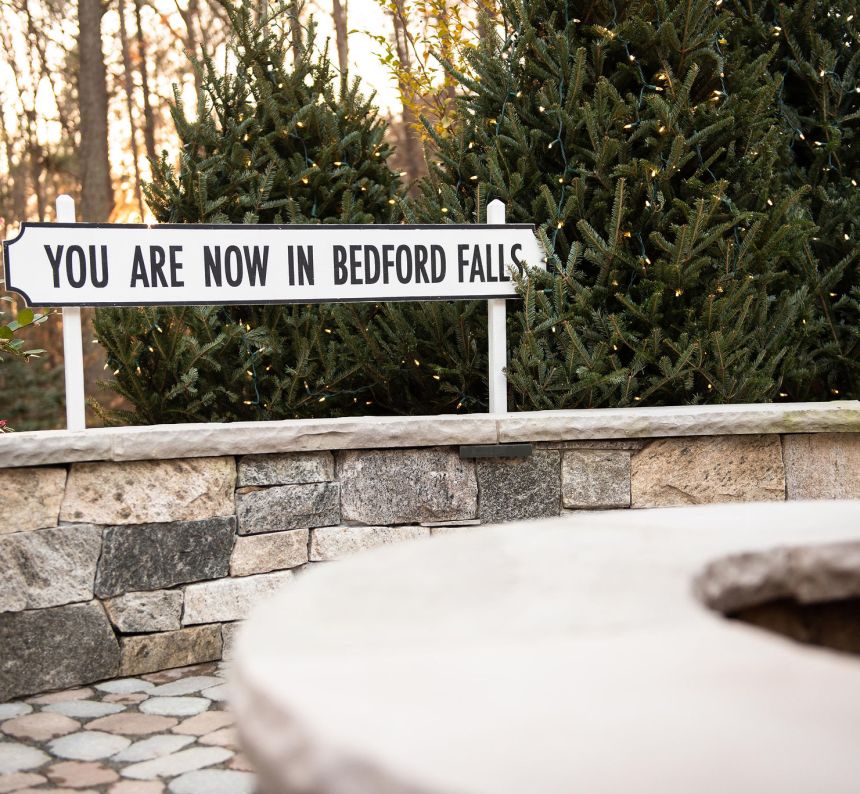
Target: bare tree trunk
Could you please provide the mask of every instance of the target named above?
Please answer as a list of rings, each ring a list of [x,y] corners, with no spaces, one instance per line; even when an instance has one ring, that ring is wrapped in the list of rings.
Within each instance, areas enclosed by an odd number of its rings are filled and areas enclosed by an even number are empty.
[[[348,0],[332,0],[332,15],[335,28],[339,68],[342,76],[346,76],[348,69]]]
[[[118,10],[120,26],[120,34],[123,64],[123,78],[127,110],[130,127],[130,145],[135,177],[135,196],[138,206],[141,221],[143,220],[144,210],[141,189],[141,176],[139,160],[139,152],[137,140],[137,130],[134,115],[134,106],[132,70],[125,16],[125,0],[118,0]]]
[[[184,42],[186,53],[191,60],[198,57],[198,38],[195,24],[198,20],[199,12],[199,0],[188,0],[188,4],[187,8],[183,10],[177,1],[176,6],[183,20],[186,30],[186,34],[184,38]],[[193,75],[195,87],[195,92],[198,102],[202,93],[202,77],[196,66],[193,70]]]
[[[41,222],[45,220],[45,204],[44,189],[42,184],[43,158],[42,148],[38,140],[35,128],[36,122],[36,111],[32,109],[26,109],[25,114],[27,119],[26,128],[26,135],[27,157],[30,173],[30,179],[36,200],[37,214],[37,219]]]
[[[11,221],[21,222],[26,219],[26,180],[20,160],[16,157],[11,137],[5,123],[5,116],[0,112],[0,139],[2,143],[8,169],[7,180],[7,186],[11,178],[11,186],[9,192],[11,203],[11,218],[6,219],[7,223]],[[0,104],[5,104],[5,97],[0,93]]]
[[[103,11],[101,0],[78,0],[78,20],[79,26],[78,45],[79,53],[78,96],[80,111],[80,144],[79,151],[81,182],[81,220],[92,222],[107,221],[114,206],[108,149],[108,99],[106,81],[106,69],[103,55],[100,24]]]
[[[156,160],[155,137],[155,121],[151,103],[147,70],[147,60],[146,45],[143,33],[141,7],[142,9],[142,0],[134,0],[136,27],[136,40],[140,67],[144,117],[144,140],[147,157],[151,160]]]
[[[423,172],[423,158],[419,139],[415,129],[418,119],[406,95],[408,88],[405,80],[401,77],[399,84],[402,103],[402,135],[403,151],[408,180],[412,181],[418,178]],[[401,70],[407,72],[411,71],[410,43],[403,13],[402,0],[395,0],[395,12],[392,14],[396,48]]]
[[[302,4],[301,0],[293,0],[290,5],[290,9],[288,13],[291,33],[291,46],[293,50],[294,60],[296,64],[301,60],[304,48],[303,45],[303,33],[301,23],[301,16]]]

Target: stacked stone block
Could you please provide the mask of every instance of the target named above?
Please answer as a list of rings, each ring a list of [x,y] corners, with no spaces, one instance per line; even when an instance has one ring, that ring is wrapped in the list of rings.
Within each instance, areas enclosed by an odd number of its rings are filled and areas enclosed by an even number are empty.
[[[823,498],[860,498],[860,433],[824,433],[801,435],[737,435],[614,440],[537,442],[530,457],[461,459],[455,446],[309,452],[92,463],[0,470],[0,699],[124,675],[130,676],[228,657],[238,624],[257,603],[308,567],[381,545],[461,531],[474,525],[561,515],[568,511],[720,502]]]

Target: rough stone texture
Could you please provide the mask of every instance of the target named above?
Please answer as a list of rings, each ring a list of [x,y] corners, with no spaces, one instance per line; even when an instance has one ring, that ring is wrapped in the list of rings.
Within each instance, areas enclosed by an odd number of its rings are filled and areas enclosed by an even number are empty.
[[[823,403],[745,404],[559,410],[510,413],[497,419],[498,443],[522,442],[644,438],[749,434],[771,434],[801,432],[860,432],[860,402],[851,400]]]
[[[177,460],[148,460],[124,463],[82,463],[72,464],[60,513],[61,520],[102,524],[140,524],[154,522],[188,521],[232,515],[236,473],[234,460],[231,456]]]
[[[565,508],[617,508],[630,506],[630,453],[625,451],[579,449],[564,451],[562,457],[562,503]]]
[[[244,456],[239,460],[237,486],[262,486],[327,482],[334,480],[334,458],[329,451],[320,452],[255,455]]]
[[[112,623],[120,631],[126,633],[134,633],[167,631],[179,629],[182,609],[183,597],[181,590],[159,590],[147,592],[133,592],[105,601],[105,608]]]
[[[66,479],[66,468],[11,468],[0,471],[0,491],[3,495],[0,505],[0,534],[31,530],[57,526]]]
[[[136,591],[160,589],[183,583],[227,575],[234,537],[235,519],[231,517],[133,526],[111,526],[105,530],[102,555],[99,562],[94,591],[99,597],[108,597]]]
[[[341,483],[341,508],[343,521],[373,525],[384,524],[402,524],[475,518],[477,507],[477,487],[474,462],[461,460],[455,450],[438,447],[429,449],[346,451],[337,455],[338,477]]]
[[[802,603],[814,603],[860,597],[860,541],[802,547],[790,550],[791,592],[795,599]]]
[[[304,529],[237,537],[230,561],[230,576],[243,576],[290,568],[306,563],[308,559],[308,543],[309,531]]]
[[[339,486],[336,482],[278,486],[237,494],[236,499],[239,533],[243,535],[323,526],[340,523]]]
[[[185,593],[185,606],[182,625],[188,625],[245,619],[248,612],[255,603],[273,593],[294,576],[290,570],[238,578],[228,578],[187,586]]]
[[[712,609],[726,613],[731,613],[783,599],[791,599],[802,604],[838,601],[860,597],[860,542],[847,542],[802,546],[795,548],[778,548],[723,557],[708,564],[697,578],[694,587],[697,597]]]
[[[636,508],[707,503],[753,501],[779,501],[785,499],[785,481],[780,440],[776,435],[750,435],[677,438],[656,440],[633,457],[631,463],[631,484],[632,506]]]
[[[477,475],[479,498],[479,518],[486,523],[559,515],[561,509],[560,500],[561,494],[560,451],[548,450],[534,450],[529,458],[478,459],[477,464]]]
[[[102,529],[88,525],[65,526],[0,536],[0,612],[58,606],[73,602],[87,601],[93,598],[93,581],[101,547]]]
[[[635,438],[629,439],[602,439],[567,441],[536,442],[535,446],[539,448],[569,450],[615,450],[638,451],[649,443],[649,439]]]
[[[310,550],[310,561],[324,561],[338,559],[358,552],[401,541],[429,537],[431,532],[430,528],[419,526],[339,526],[312,530]]]
[[[708,563],[694,581],[693,592],[705,605],[714,610],[727,613],[789,596],[790,592],[789,579],[790,555],[786,549],[779,548],[762,552],[750,552],[726,556]]]
[[[55,431],[39,437],[38,444],[30,433],[0,434],[0,468],[96,460],[126,461],[325,450],[401,448],[467,444],[491,444],[510,441],[577,440],[753,433],[860,432],[860,401],[847,400],[811,403],[694,406],[519,412],[499,417],[485,414],[413,417],[370,417],[198,424],[133,427],[90,428],[85,432]]]
[[[120,675],[137,675],[165,669],[216,660],[220,658],[222,645],[220,627],[216,625],[208,625],[155,634],[124,637],[120,639],[121,660]]]
[[[102,606],[97,601],[23,612],[0,614],[0,702],[20,695],[73,686],[112,677],[117,673],[119,662],[119,650],[115,636]]]
[[[860,499],[860,433],[828,433],[824,434],[792,434],[783,437],[783,453],[785,465],[787,499]]]

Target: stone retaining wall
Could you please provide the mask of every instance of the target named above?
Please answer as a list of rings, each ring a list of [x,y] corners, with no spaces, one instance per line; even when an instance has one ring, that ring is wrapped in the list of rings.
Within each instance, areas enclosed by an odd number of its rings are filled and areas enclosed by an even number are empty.
[[[0,699],[216,659],[228,653],[233,630],[255,602],[310,566],[381,544],[459,530],[479,524],[558,515],[567,511],[723,502],[860,497],[860,432],[821,432],[536,441],[530,457],[461,459],[458,446],[407,445],[373,449],[334,448],[303,452],[185,457],[168,459],[104,460],[0,468]],[[475,436],[465,433],[461,443],[475,443]]]

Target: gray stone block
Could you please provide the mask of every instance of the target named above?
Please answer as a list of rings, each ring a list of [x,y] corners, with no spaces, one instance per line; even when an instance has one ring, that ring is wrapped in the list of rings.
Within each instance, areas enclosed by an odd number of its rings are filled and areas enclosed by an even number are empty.
[[[596,450],[582,449],[564,451],[562,457],[562,503],[565,508],[621,508],[630,506],[630,453],[625,451]]]
[[[299,529],[280,532],[241,536],[237,538],[230,561],[230,576],[243,576],[296,567],[308,562],[308,543],[309,529]]]
[[[337,454],[337,469],[341,487],[342,521],[372,525],[401,524],[476,518],[478,486],[477,486],[474,461],[460,459],[455,450],[437,447],[424,449],[348,451]]]
[[[116,676],[119,666],[119,647],[104,610],[98,602],[83,603],[23,612],[0,614],[0,702],[17,696],[55,689],[72,687]]]
[[[787,499],[860,499],[860,433],[823,433],[819,434],[792,434],[783,436],[783,454],[785,466]]]
[[[4,495],[0,501],[0,534],[31,530],[57,526],[66,479],[66,469],[57,467],[45,468],[13,468],[0,470],[0,492]]]
[[[307,484],[276,486],[237,494],[236,501],[239,534],[243,535],[331,525],[340,523],[340,486],[336,483]]]
[[[154,634],[134,635],[120,638],[121,659],[120,676],[134,676],[166,669],[217,660],[221,657],[222,646],[221,629],[220,625],[207,625]]]
[[[77,525],[51,528],[0,536],[0,612],[51,607],[75,602],[88,601],[93,598],[93,582],[102,542],[102,529],[89,525]]]
[[[274,454],[262,455],[250,455],[239,458],[237,486],[300,484],[334,481],[334,459],[330,451]]]
[[[171,587],[177,584],[227,576],[235,532],[235,517],[202,520],[128,526],[111,526],[105,530],[102,554],[96,575],[95,594],[101,597],[109,597],[142,590],[153,590]]]
[[[137,633],[167,631],[179,629],[183,602],[183,594],[181,590],[159,590],[146,592],[133,592],[105,601],[105,607],[112,623],[120,631],[126,633]]]
[[[482,459],[477,461],[477,479],[480,498],[478,516],[483,522],[488,523],[559,515],[561,510],[561,495],[560,452],[556,450],[535,450],[532,456],[525,458]]]

